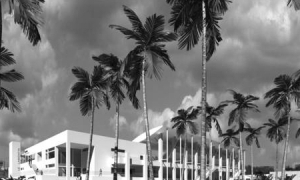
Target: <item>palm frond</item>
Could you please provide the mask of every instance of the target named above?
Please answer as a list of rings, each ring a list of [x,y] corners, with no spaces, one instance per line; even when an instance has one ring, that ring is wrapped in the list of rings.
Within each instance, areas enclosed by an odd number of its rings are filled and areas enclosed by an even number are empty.
[[[120,31],[120,32],[124,34],[127,39],[133,39],[137,41],[140,41],[140,39],[139,35],[135,32],[131,30],[121,26],[117,25],[109,25],[109,27]]]
[[[287,5],[287,6],[291,7],[292,5],[296,11],[299,10],[300,10],[300,1],[298,0],[288,0]]]
[[[134,11],[126,6],[123,5],[123,8],[124,12],[128,18],[132,25],[132,29],[137,33],[138,33],[139,36],[144,36],[146,34],[145,31],[145,30],[142,23]]]
[[[14,82],[19,81],[24,79],[24,76],[20,73],[16,71],[13,69],[8,71],[7,71],[3,73],[0,73],[0,79],[1,81],[10,82]]]
[[[89,92],[88,94],[84,94],[83,97],[80,98],[80,110],[82,115],[84,116],[88,114],[90,114],[90,113],[92,110],[92,96]]]
[[[299,127],[296,133],[295,137],[298,138],[300,134],[300,129]]]
[[[14,113],[15,111],[20,112],[21,112],[21,108],[20,104],[17,99],[15,95],[10,91],[2,87],[0,87],[1,91],[0,92],[0,109],[1,109],[5,108]]]
[[[72,69],[72,73],[76,76],[74,77],[77,77],[80,82],[85,82],[85,84],[90,86],[90,80],[89,73],[83,69],[79,67],[75,67]]]
[[[16,63],[16,62],[13,57],[13,54],[6,49],[6,48],[2,46],[0,50],[1,50],[0,55],[0,66],[6,66],[11,65]]]
[[[10,9],[14,9],[14,17],[15,23],[19,24],[27,37],[32,44],[35,45],[40,41],[41,41],[41,37],[37,27],[42,24],[43,24],[43,22],[40,16],[41,16],[42,10],[40,3],[42,3],[45,1],[41,0],[16,0],[14,1],[10,0]]]

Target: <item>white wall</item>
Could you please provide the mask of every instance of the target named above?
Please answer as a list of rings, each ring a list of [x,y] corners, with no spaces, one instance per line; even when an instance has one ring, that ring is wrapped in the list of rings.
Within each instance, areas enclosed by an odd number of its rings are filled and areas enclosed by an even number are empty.
[[[20,142],[10,142],[9,145],[9,171],[8,175],[9,177],[12,176],[14,178],[18,177],[20,174],[20,157],[21,153],[20,146]]]
[[[115,144],[115,139],[113,138],[103,136],[95,135],[94,134],[93,139],[94,153],[93,153],[91,161],[91,165],[90,174],[93,175],[97,175],[98,177],[100,169],[102,169],[102,175],[109,174],[111,175],[111,169],[113,162],[113,153],[110,148],[114,148]],[[136,158],[138,158],[144,154],[146,154],[146,146],[145,144],[137,143],[125,140],[119,140],[119,149],[122,149],[129,153],[132,157],[133,154]],[[70,143],[86,144],[90,143],[89,142],[89,134],[85,133],[78,132],[72,131],[68,131],[68,135]],[[121,156],[125,153],[119,153],[120,157]]]

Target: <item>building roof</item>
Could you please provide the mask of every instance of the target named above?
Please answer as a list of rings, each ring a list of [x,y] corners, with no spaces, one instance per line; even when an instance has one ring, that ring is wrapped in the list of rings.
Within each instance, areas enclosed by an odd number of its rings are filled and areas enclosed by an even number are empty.
[[[150,137],[155,134],[162,132],[163,130],[164,129],[162,125],[151,129],[150,132]],[[145,139],[146,141],[146,132],[145,132],[141,134],[133,140],[131,141],[134,142],[139,142],[139,143],[144,141]]]

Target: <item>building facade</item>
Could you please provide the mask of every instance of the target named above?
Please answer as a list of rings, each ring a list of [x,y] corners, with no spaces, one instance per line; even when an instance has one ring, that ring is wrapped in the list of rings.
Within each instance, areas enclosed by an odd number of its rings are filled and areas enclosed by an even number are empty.
[[[80,177],[84,180],[86,168],[89,138],[89,134],[70,130],[66,130],[58,134],[32,146],[21,152],[20,142],[10,142],[9,147],[9,176],[16,178],[20,176],[26,176],[27,179],[33,177],[38,180],[75,180]],[[150,135],[161,133],[166,133],[166,143],[161,137],[157,141],[157,149],[154,148],[157,153],[153,155],[154,174],[155,180],[161,180],[165,179],[174,180],[187,180],[189,179],[198,180],[200,171],[199,157],[199,153],[193,149],[193,138],[191,138],[192,147],[184,153],[183,150],[181,140],[176,147],[168,147],[168,131],[161,132],[162,127],[158,127],[150,130]],[[118,180],[148,180],[148,160],[146,154],[146,144],[142,143],[145,139],[145,134],[142,134],[132,141],[123,140],[119,139],[118,170]],[[90,168],[90,180],[113,180],[112,172],[113,158],[113,149],[115,145],[115,139],[109,137],[94,135],[93,139]],[[207,164],[208,168],[206,176],[213,175],[220,180],[231,180],[236,178],[241,173],[239,159],[231,158],[236,156],[238,152],[233,149],[232,151],[226,150],[226,157],[221,157],[220,153],[221,149],[219,144],[219,155],[216,154],[211,157]],[[210,151],[212,151],[212,144],[210,144]],[[181,158],[183,153],[185,154],[184,159]]]

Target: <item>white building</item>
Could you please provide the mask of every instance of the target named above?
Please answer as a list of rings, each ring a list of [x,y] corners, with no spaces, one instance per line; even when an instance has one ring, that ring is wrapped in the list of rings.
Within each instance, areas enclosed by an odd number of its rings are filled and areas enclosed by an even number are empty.
[[[20,142],[10,142],[9,147],[9,176],[15,177],[24,176],[28,178],[33,176],[38,180],[74,180],[80,175],[84,176],[86,168],[87,158],[87,151],[89,139],[89,134],[75,131],[66,130],[58,134],[28,148],[24,150],[21,156],[21,151]],[[169,179],[176,180],[199,179],[199,174],[200,166],[198,162],[199,156],[197,152],[186,152],[185,160],[182,160],[178,150],[175,148],[168,150],[167,142],[165,148],[162,139],[158,139],[158,157],[154,162],[154,175],[157,180]],[[119,148],[121,151],[118,156],[118,180],[148,180],[148,168],[146,152],[146,144],[140,142],[146,138],[143,133],[133,141],[119,140]],[[116,139],[97,135],[93,135],[93,144],[90,168],[90,180],[100,180],[105,179],[112,180],[113,148]],[[215,165],[215,157],[211,158],[212,166],[212,172],[216,171],[221,172],[217,176],[229,179],[233,171],[236,177],[240,173],[240,168],[235,166],[240,162],[231,159],[232,168],[229,167],[229,155],[228,158],[223,158],[224,162],[219,158],[218,166]],[[151,135],[160,131],[162,128],[161,126],[150,130]],[[165,156],[170,158],[163,159]],[[210,171],[208,171],[207,176],[209,175]],[[183,152],[180,147],[180,152]]]

